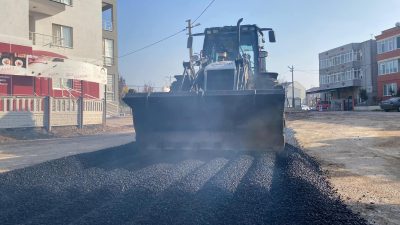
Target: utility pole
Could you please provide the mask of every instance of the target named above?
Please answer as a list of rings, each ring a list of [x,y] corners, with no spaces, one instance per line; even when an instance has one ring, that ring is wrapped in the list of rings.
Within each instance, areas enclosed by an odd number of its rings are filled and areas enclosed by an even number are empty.
[[[192,24],[191,19],[189,19],[185,21],[188,23],[188,24],[186,28],[188,29],[188,37],[189,35],[188,44],[189,54],[189,58],[190,62],[192,60],[193,52],[192,43],[193,39],[192,32],[192,28],[196,27],[200,25],[200,23],[198,23],[195,25]],[[190,41],[190,45],[189,43]]]
[[[187,26],[189,38],[191,40],[187,40],[191,42],[192,42],[192,28],[193,28],[192,26],[191,19],[189,19],[186,21],[188,24],[188,26]],[[193,51],[192,44],[189,45],[188,43],[189,51],[189,60],[191,61],[193,55]]]
[[[294,89],[294,67],[292,64],[291,68],[289,65],[288,68],[289,68],[292,75],[292,108],[296,107],[295,106],[295,102]]]

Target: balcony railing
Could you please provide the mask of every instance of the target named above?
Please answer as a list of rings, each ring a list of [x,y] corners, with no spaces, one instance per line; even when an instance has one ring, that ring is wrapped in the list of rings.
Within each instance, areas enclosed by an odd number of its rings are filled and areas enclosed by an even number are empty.
[[[108,20],[103,20],[103,30],[108,31],[113,31],[113,22]]]
[[[55,36],[43,34],[32,32],[30,32],[30,34],[29,39],[32,40],[33,45],[37,45],[51,47],[63,47],[67,48],[70,46],[64,46],[63,42],[63,38]]]
[[[114,64],[114,58],[112,57],[103,56],[103,65],[106,66],[113,66]]]

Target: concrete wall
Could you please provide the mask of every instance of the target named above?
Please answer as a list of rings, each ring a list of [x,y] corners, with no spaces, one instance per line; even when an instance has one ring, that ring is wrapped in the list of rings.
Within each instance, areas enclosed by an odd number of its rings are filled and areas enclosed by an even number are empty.
[[[375,40],[371,40],[361,43],[361,50],[363,54],[361,62],[361,67],[363,71],[362,77],[361,82],[362,80],[362,86],[361,88],[365,89],[367,92],[368,97],[368,101],[371,105],[372,104],[374,99],[377,95],[377,83],[378,69],[376,56],[377,54],[377,44]]]
[[[355,106],[354,109],[356,111],[381,111],[382,109],[381,110],[380,106]]]
[[[43,112],[32,113],[30,112],[0,112],[0,129],[3,128],[20,128],[41,127],[45,127],[44,114]]]
[[[11,41],[16,44],[24,45],[29,44],[29,22],[28,18],[29,10],[29,0],[1,0],[0,13],[0,42],[10,43]]]
[[[48,98],[40,97],[0,97],[0,129],[5,128],[41,127],[50,128],[54,126],[79,126],[82,120],[82,125],[89,125],[102,124],[104,117],[104,102],[101,100],[84,100],[83,112],[81,111],[80,100],[64,98],[60,99],[50,98],[50,103]]]

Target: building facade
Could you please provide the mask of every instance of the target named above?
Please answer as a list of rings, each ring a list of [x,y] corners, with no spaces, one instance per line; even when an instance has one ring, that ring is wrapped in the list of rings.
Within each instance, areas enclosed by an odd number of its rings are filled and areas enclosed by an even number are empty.
[[[300,83],[296,81],[294,81],[294,91],[295,107],[298,108],[305,104],[306,96],[306,90],[304,86]],[[286,98],[285,103],[285,107],[292,108],[293,106],[293,91],[292,86],[293,88],[292,82],[286,82],[282,84],[285,90],[285,94]]]
[[[396,26],[390,29],[383,31],[380,35],[376,36],[377,44],[377,50],[378,72],[378,100],[385,100],[393,96],[398,96],[400,93],[400,73],[399,69],[400,53],[400,23],[397,23]]]
[[[318,101],[321,97],[321,93],[319,91],[319,87],[314,87],[307,90],[306,91],[306,103],[304,103],[310,107],[316,108]]]
[[[63,97],[82,97],[90,99],[102,99],[106,96],[110,96],[110,101],[117,101],[116,95],[118,84],[118,76],[116,58],[117,41],[116,36],[116,12],[115,8],[116,0],[92,0],[88,1],[84,0],[2,0],[0,10],[0,61],[0,96],[40,96]],[[112,9],[112,23],[104,21],[104,11]],[[110,79],[107,75],[107,69],[115,76]],[[114,40],[105,44],[108,35]]]
[[[319,90],[322,100],[335,101],[341,109],[350,102],[351,105],[363,104],[370,105],[375,104],[377,93],[377,73],[376,50],[376,40],[369,40],[361,43],[352,43],[323,52],[319,54],[319,79],[320,85]]]

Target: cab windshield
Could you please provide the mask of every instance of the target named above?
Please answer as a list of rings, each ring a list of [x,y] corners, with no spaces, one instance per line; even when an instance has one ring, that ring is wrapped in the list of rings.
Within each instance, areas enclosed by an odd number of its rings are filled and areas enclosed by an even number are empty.
[[[238,57],[239,51],[242,56],[248,58],[251,62],[252,67],[254,70],[254,60],[256,56],[256,52],[258,49],[258,45],[257,41],[258,39],[257,35],[255,31],[248,32],[242,31],[241,36],[241,41],[239,50],[237,44],[237,32],[230,32],[218,33],[206,34],[204,45],[204,53],[210,61],[215,62],[220,61],[219,54],[225,52],[226,56],[225,60],[229,61],[233,61]]]

